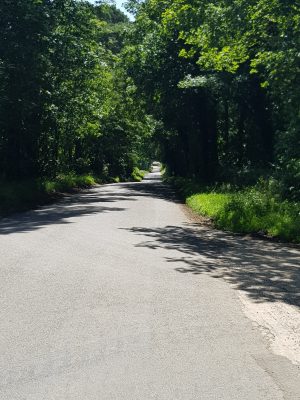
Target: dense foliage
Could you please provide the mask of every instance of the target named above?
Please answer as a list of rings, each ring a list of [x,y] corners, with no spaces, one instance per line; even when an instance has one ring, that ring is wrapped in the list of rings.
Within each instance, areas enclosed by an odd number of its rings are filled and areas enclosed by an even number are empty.
[[[93,174],[102,179],[143,179],[138,168],[145,168],[150,158],[161,158],[170,175],[183,177],[213,188],[228,184],[232,194],[220,192],[217,198],[212,188],[211,202],[221,202],[225,211],[218,215],[219,224],[240,231],[261,229],[274,235],[276,230],[284,238],[296,237],[293,226],[299,220],[300,174],[300,0],[127,0],[127,9],[136,17],[133,23],[110,1],[99,1],[95,4],[82,0],[2,0],[0,4],[0,180],[6,184],[11,180],[20,181],[34,178],[47,193],[48,184],[60,187],[62,180],[70,185]],[[285,219],[280,228],[275,223],[280,213]],[[225,208],[224,198],[231,200]]]
[[[153,113],[161,124],[157,124],[155,137],[160,147],[162,158],[172,174],[197,178],[208,183],[216,181],[232,181],[237,184],[254,183],[260,175],[268,179],[272,177],[283,197],[300,198],[300,115],[299,111],[300,97],[300,1],[288,0],[150,0],[143,1],[130,0],[127,7],[136,14],[136,21],[132,29],[130,44],[126,49],[126,58],[129,72],[147,101],[149,112]]]
[[[120,63],[119,54],[123,46],[125,32],[129,24],[126,16],[113,5],[100,2],[95,5],[85,1],[65,0],[3,0],[0,4],[0,179],[24,179],[36,177],[54,177],[61,173],[75,173],[79,174],[93,172],[100,175],[128,177],[144,155],[143,138],[151,134],[150,118],[140,111],[141,103],[135,96],[135,87],[131,79],[126,76]]]

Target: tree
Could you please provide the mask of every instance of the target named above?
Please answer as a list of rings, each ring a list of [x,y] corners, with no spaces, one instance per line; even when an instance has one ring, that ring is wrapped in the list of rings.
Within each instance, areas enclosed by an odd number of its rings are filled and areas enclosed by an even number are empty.
[[[129,1],[127,6],[137,14],[128,51],[128,70],[148,101],[148,109],[164,123],[165,134],[159,136],[163,155],[172,172],[211,181],[215,179],[231,179],[243,172],[258,169],[272,169],[274,165],[281,168],[290,166],[291,172],[290,178],[295,180],[299,163],[299,115],[298,111],[299,91],[293,89],[299,86],[299,2],[255,0],[218,1],[182,0],[168,1],[146,0],[145,2]]]
[[[128,18],[114,6],[101,2],[95,6],[85,1],[65,0],[32,0],[18,1],[4,0],[0,6],[1,37],[0,42],[1,55],[0,66],[1,81],[0,86],[0,149],[1,177],[7,179],[20,179],[44,176],[53,177],[60,173],[72,172],[79,173],[94,171],[99,174],[120,174],[125,177],[129,175],[134,164],[138,162],[137,127],[144,125],[148,131],[148,119],[142,114],[138,115],[134,110],[139,108],[130,104],[130,84],[121,68],[119,54],[123,46],[123,37],[128,25]]]

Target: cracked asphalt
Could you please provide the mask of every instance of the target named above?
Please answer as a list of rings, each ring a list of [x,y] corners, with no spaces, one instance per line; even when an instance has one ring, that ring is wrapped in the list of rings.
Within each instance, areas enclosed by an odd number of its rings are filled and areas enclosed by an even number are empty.
[[[255,303],[299,305],[299,251],[272,244],[240,238],[199,226],[189,219],[170,188],[161,183],[159,172],[155,170],[143,183],[125,183],[100,186],[86,192],[67,197],[58,203],[0,220],[0,400],[7,400],[272,400],[300,400],[300,370],[288,358],[275,354],[258,328],[245,314],[238,291]]]

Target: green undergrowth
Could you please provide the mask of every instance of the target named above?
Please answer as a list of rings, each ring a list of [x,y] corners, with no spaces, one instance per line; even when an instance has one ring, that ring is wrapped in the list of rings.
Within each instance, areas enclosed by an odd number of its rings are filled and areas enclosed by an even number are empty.
[[[144,178],[147,173],[147,171],[141,170],[139,168],[135,167],[131,175],[131,177],[133,180],[133,181],[137,182],[141,182]]]
[[[43,190],[47,193],[71,191],[74,189],[84,188],[88,188],[93,186],[100,182],[100,180],[92,175],[82,175],[68,174],[59,175],[55,180],[50,180],[40,181]]]
[[[267,182],[261,182],[254,186],[245,188],[232,187],[231,185],[218,185],[206,187],[190,180],[181,178],[172,178],[167,180],[174,185],[191,209],[197,213],[211,218],[217,228],[227,230],[238,233],[248,233],[265,235],[287,241],[296,243],[300,243],[300,203],[284,200],[274,192]]]
[[[56,179],[42,179],[28,180],[17,182],[0,182],[0,215],[5,215],[13,212],[26,210],[38,205],[47,203],[56,198],[63,193],[71,192],[77,189],[90,188],[101,181],[92,175],[61,174]]]
[[[147,172],[136,168],[135,167],[129,179],[123,179],[119,177],[107,177],[99,178],[91,174],[79,175],[72,173],[59,175],[54,179],[34,179],[15,182],[0,182],[0,216],[4,216],[14,212],[24,211],[35,207],[39,205],[48,203],[56,199],[65,193],[69,193],[79,189],[90,188],[97,184],[104,183],[118,183],[125,180],[141,182]]]

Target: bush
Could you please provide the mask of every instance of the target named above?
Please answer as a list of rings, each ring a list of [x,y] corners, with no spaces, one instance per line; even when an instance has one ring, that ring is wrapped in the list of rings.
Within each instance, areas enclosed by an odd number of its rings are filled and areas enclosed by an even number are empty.
[[[131,178],[136,182],[141,182],[144,178],[147,172],[139,169],[140,168],[135,167],[131,175]]]

